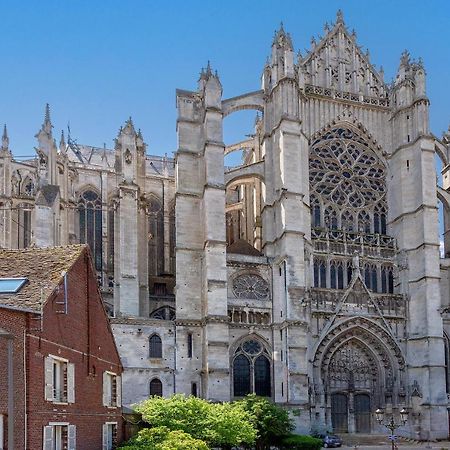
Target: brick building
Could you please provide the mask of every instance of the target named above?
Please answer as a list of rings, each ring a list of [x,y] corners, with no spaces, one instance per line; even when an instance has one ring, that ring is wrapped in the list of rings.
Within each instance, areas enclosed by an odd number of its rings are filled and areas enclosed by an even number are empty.
[[[0,251],[0,449],[87,450],[111,450],[122,437],[121,398],[121,378],[122,368],[111,330],[98,288],[97,279],[88,247],[83,244],[63,247]]]

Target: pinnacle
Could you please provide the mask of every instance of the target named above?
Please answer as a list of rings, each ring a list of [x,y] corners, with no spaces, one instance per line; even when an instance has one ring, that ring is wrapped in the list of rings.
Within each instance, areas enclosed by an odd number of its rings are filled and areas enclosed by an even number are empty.
[[[272,45],[276,45],[278,47],[285,47],[291,50],[293,50],[292,40],[290,34],[285,32],[283,22],[281,22],[280,25],[279,29],[275,31],[274,37]]]
[[[343,13],[341,9],[338,9],[337,13],[336,14],[336,24],[344,24],[344,22]]]
[[[60,147],[61,150],[64,150],[66,145],[65,140],[64,130],[61,130]]]
[[[4,126],[2,138],[2,149],[4,150],[8,149],[9,145],[9,141],[6,124],[4,124]]]
[[[45,112],[44,123],[51,123],[50,114],[50,108],[49,103],[46,103]]]

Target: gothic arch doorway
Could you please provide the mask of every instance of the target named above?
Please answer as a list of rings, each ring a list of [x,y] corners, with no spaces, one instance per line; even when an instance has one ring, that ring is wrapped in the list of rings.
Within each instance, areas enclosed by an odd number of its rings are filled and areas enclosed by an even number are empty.
[[[331,395],[331,420],[334,432],[346,432],[351,431],[363,433],[371,432],[371,408],[372,398],[376,396],[380,389],[379,383],[380,375],[375,356],[368,347],[358,340],[351,338],[338,347],[332,356],[328,368],[328,389]]]
[[[405,362],[402,351],[388,330],[379,323],[364,317],[359,316],[338,321],[332,325],[317,343],[313,363],[313,370],[315,383],[313,400],[315,407],[319,407],[319,416],[330,430],[352,433],[356,432],[365,433],[370,432],[377,427],[373,412],[377,408],[395,407],[403,397],[405,386]]]

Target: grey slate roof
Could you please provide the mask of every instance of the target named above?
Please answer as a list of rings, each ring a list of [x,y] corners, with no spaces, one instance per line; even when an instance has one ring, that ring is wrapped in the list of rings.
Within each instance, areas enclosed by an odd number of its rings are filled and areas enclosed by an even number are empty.
[[[0,294],[0,307],[40,312],[47,299],[63,279],[63,272],[68,271],[84,251],[88,245],[70,245],[66,246],[43,248],[32,248],[16,250],[0,249],[0,278],[26,277],[28,281],[16,294]]]

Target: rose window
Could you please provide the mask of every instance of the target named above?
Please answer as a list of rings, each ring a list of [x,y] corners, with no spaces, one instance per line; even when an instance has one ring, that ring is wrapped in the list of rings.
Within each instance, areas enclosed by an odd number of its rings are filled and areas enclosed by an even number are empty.
[[[233,283],[233,289],[234,295],[238,298],[252,299],[259,300],[265,300],[269,298],[269,285],[261,276],[253,274],[246,274],[237,277]]]
[[[312,194],[317,192],[324,202],[356,209],[363,209],[383,201],[385,194],[385,168],[375,153],[361,137],[350,129],[336,128],[327,133],[312,144],[310,155],[310,182]]]

